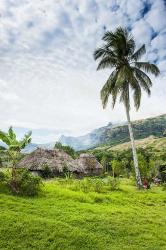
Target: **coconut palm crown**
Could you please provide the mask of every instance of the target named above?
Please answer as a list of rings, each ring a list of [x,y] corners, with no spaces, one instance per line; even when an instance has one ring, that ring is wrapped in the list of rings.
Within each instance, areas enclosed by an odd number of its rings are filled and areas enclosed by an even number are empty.
[[[112,97],[112,105],[114,109],[117,98],[123,103],[126,109],[126,113],[128,122],[129,132],[131,141],[136,178],[138,187],[142,187],[142,182],[138,164],[138,162],[134,140],[133,132],[131,124],[129,110],[130,112],[130,99],[131,93],[133,94],[134,104],[137,110],[140,108],[142,89],[149,95],[151,94],[151,90],[152,84],[151,80],[147,74],[148,73],[154,74],[156,76],[159,74],[159,70],[157,66],[151,63],[144,61],[140,61],[141,57],[146,53],[145,45],[142,45],[140,48],[136,50],[136,44],[134,39],[127,29],[120,27],[113,32],[109,31],[105,33],[102,39],[104,42],[103,46],[96,49],[94,53],[94,60],[100,60],[98,65],[97,70],[108,68],[111,70],[111,74],[101,90],[101,98],[104,109],[107,105],[110,94]]]
[[[133,38],[129,32],[125,29],[118,27],[115,32],[108,31],[104,35],[102,39],[104,42],[103,46],[95,50],[94,55],[94,59],[96,60],[100,59],[97,70],[108,68],[113,69],[107,81],[103,87],[101,91],[101,98],[104,109],[107,104],[109,96],[112,95],[112,104],[114,108],[118,96],[120,97],[120,101],[124,103],[126,108],[130,110],[130,89],[133,90],[133,94],[134,102],[136,109],[139,109],[141,100],[141,89],[145,90],[149,96],[151,92],[150,89],[152,85],[151,79],[149,77],[146,73],[150,73],[156,76],[159,74],[159,70],[157,66],[151,63],[147,62],[140,62],[139,60],[146,52],[145,45],[143,45],[137,50],[135,50],[136,46],[135,42]]]

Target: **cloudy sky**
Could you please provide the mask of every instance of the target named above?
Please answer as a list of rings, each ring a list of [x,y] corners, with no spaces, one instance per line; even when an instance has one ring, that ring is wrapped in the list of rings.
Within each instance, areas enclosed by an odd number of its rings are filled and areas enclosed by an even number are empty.
[[[101,37],[106,30],[113,30],[118,26],[124,26],[131,30],[137,42],[137,46],[146,43],[147,53],[145,59],[157,64],[161,71],[161,75],[153,81],[154,85],[151,98],[143,96],[141,109],[137,112],[132,108],[131,114],[133,119],[143,118],[165,113],[166,103],[166,12],[164,0],[59,0],[0,0],[0,125],[1,129],[6,129],[11,125],[17,128],[18,134],[28,129],[33,129],[33,141],[42,143],[56,140],[61,134],[70,135],[81,135],[95,128],[105,125],[109,122],[125,121],[124,107],[118,104],[113,111],[109,103],[107,110],[102,109],[99,92],[109,75],[109,71],[101,72],[96,72],[96,64],[93,59],[93,52],[96,47],[101,44]]]

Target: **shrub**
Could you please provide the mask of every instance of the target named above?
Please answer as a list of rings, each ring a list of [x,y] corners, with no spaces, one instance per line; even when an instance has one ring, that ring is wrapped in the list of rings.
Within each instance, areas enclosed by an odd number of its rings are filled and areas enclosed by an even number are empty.
[[[47,163],[45,163],[44,165],[43,163],[42,170],[42,176],[45,178],[49,178],[53,176],[51,169]]]
[[[5,173],[1,171],[0,172],[0,182],[4,182],[6,179]]]
[[[12,190],[13,193],[23,195],[30,196],[34,196],[38,194],[40,190],[42,182],[40,177],[32,175],[28,170],[24,169],[17,169],[16,172],[16,181],[15,179],[16,186],[16,190]],[[13,183],[12,184],[13,180],[11,177],[8,182],[10,188],[12,189]]]
[[[84,192],[86,193],[90,191],[92,185],[91,180],[90,178],[84,178],[84,179],[80,181],[80,189]]]
[[[75,158],[76,154],[75,150],[71,147],[69,146],[63,146],[60,142],[56,142],[54,148],[56,148],[60,150],[62,150],[72,157],[73,158]]]
[[[107,179],[107,186],[109,190],[113,191],[114,190],[118,190],[119,189],[119,185],[120,183],[118,178],[112,178],[110,175]]]
[[[98,193],[104,192],[104,183],[102,179],[93,179],[92,186],[93,190]]]

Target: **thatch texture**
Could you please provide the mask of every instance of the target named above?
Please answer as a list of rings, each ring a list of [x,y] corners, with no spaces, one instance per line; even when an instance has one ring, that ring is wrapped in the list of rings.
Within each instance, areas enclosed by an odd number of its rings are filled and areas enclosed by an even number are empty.
[[[79,167],[79,172],[81,172],[85,174],[97,174],[97,175],[102,173],[103,168],[101,164],[96,160],[95,156],[88,154],[81,154],[79,158],[77,159],[76,160],[77,164]]]
[[[64,169],[72,172],[86,174],[84,175],[93,174],[101,174],[103,169],[102,165],[98,162],[94,156],[89,154],[81,154],[80,157],[74,160],[73,158],[63,151],[58,149],[51,150],[39,149],[39,148],[34,151],[28,155],[26,156],[19,162],[18,167],[24,167],[32,171],[42,171],[44,166],[46,165],[50,168],[53,173],[61,173],[65,170]]]

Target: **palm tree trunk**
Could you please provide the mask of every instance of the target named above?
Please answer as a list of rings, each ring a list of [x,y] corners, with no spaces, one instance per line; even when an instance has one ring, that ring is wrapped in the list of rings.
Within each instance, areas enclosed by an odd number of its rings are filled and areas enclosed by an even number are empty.
[[[137,154],[135,144],[133,133],[133,131],[130,119],[129,109],[126,106],[126,112],[128,124],[129,131],[131,143],[133,156],[134,165],[136,177],[137,184],[138,188],[142,188],[143,187],[140,173],[139,169],[138,162]]]

